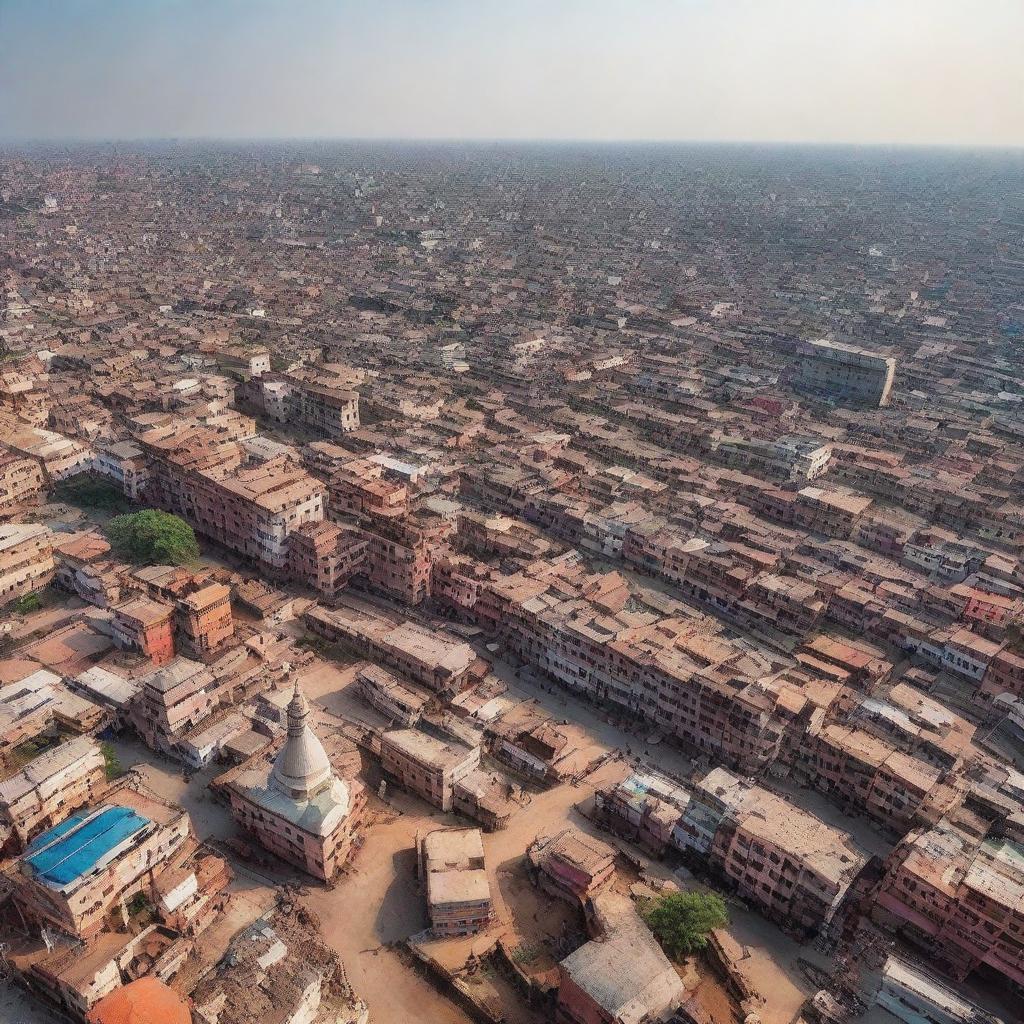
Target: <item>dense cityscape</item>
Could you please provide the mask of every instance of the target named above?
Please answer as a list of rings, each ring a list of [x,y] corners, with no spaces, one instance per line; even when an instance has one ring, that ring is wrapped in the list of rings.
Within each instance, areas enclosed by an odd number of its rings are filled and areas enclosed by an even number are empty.
[[[466,143],[164,143],[8,145],[0,150],[0,949],[2,1020],[203,1024],[657,1024],[1010,1024],[1024,1019],[1024,161],[1021,151],[718,145]]]

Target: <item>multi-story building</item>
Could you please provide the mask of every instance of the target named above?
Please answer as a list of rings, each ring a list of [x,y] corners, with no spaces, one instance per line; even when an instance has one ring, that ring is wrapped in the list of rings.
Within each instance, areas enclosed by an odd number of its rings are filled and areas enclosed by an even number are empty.
[[[120,649],[148,657],[157,666],[167,664],[175,655],[174,633],[174,616],[175,610],[173,606],[144,596],[136,596],[112,609],[112,639]]]
[[[305,523],[289,536],[288,571],[292,579],[317,591],[328,599],[334,598],[348,587],[353,577],[362,572],[369,543],[360,531],[325,521]]]
[[[329,881],[350,859],[354,841],[362,823],[366,797],[359,780],[344,781],[336,775],[325,750],[310,723],[311,710],[297,683],[287,710],[287,734],[282,746],[271,755],[259,754],[217,779],[217,787],[228,793],[233,818],[264,847],[312,876]]]
[[[350,602],[331,609],[312,608],[302,616],[308,628],[331,642],[339,642],[363,656],[387,665],[436,692],[458,692],[469,684],[478,657],[470,645],[441,630],[430,630],[410,621],[392,621]]]
[[[977,694],[979,701],[989,705],[995,697],[1005,694],[1015,697],[1024,696],[1024,655],[1019,644],[1007,644],[993,656],[984,673]]]
[[[941,785],[942,773],[940,769],[898,749],[885,740],[862,729],[833,723],[809,731],[800,750],[800,760],[813,786],[847,809],[866,814],[885,827],[903,834],[920,814],[936,817],[955,803],[958,795],[955,788]]]
[[[759,907],[768,917],[804,936],[826,930],[839,910],[850,887],[869,859],[848,835],[759,786],[748,784],[722,768],[713,769],[696,786],[672,837],[677,846],[700,856],[746,900]]]
[[[108,922],[123,922],[127,904],[136,893],[152,894],[154,884],[176,853],[193,837],[188,813],[129,789],[120,789],[99,806],[79,812],[33,840],[18,862],[18,871],[13,875],[15,901],[26,918],[85,940],[103,930]]]
[[[106,766],[104,757],[97,743],[89,736],[80,736],[69,740],[35,758],[19,772],[0,782],[0,827],[6,826],[9,839],[17,849],[22,849],[39,833],[58,824],[74,811],[94,802],[106,783]]]
[[[755,628],[776,630],[784,634],[805,635],[821,620],[826,608],[826,600],[813,584],[799,578],[782,574],[765,573],[754,579],[747,589],[745,598],[738,605],[738,613]]]
[[[381,757],[384,772],[404,787],[444,811],[452,811],[456,785],[476,769],[480,762],[480,748],[445,742],[427,734],[413,729],[386,731],[381,738]]]
[[[53,535],[47,527],[40,524],[11,524],[0,525],[0,608],[22,596],[45,587],[54,576],[56,569],[53,552]]]
[[[257,467],[238,470],[200,489],[196,506],[194,523],[200,531],[232,549],[258,562],[274,576],[286,575],[287,569],[289,536],[305,523],[316,523],[324,518],[325,488],[304,471],[283,460],[272,460]]]
[[[44,475],[42,465],[38,460],[0,449],[0,517],[8,517],[37,502],[44,485]]]
[[[901,932],[928,950],[929,960],[960,980],[981,969],[1003,976],[1016,986],[1024,985],[1024,848],[1006,839],[974,837],[943,819],[932,828],[912,831],[887,858],[885,876],[876,895],[873,913],[880,922],[894,924]]]
[[[103,442],[99,440],[96,444],[96,453],[93,465],[94,472],[110,479],[133,501],[139,501],[149,481],[149,472],[145,456],[140,446],[132,441]]]
[[[379,462],[369,458],[347,460],[344,466],[331,473],[328,479],[330,515],[360,517],[374,513],[395,516],[402,516],[408,513],[408,488],[404,484],[384,476],[384,468]]]
[[[888,406],[890,399],[897,360],[863,349],[823,339],[810,341],[801,346],[798,355],[796,382],[799,386],[832,396],[843,402],[874,407]]]
[[[280,423],[294,423],[322,437],[335,438],[359,428],[359,393],[352,388],[362,378],[360,373],[333,372],[331,368],[321,366],[290,373],[265,372],[242,384],[239,394],[242,400]]]
[[[326,490],[321,483],[286,458],[278,457],[253,467],[239,468],[242,456],[237,444],[220,439],[209,428],[180,430],[154,429],[139,436],[139,442],[150,458],[151,477],[146,493],[147,499],[187,520],[198,532],[259,564],[264,571],[275,578],[287,575],[289,536],[304,524],[323,520]]]
[[[826,472],[832,459],[832,447],[813,437],[782,437],[772,441],[756,438],[726,436],[717,440],[714,450],[715,457],[727,466],[761,474],[768,478],[786,481],[811,481]]]
[[[513,652],[564,686],[631,716],[641,716],[691,746],[751,772],[762,769],[785,752],[816,708],[828,708],[838,692],[835,687],[806,688],[771,670],[770,664],[747,654],[717,635],[708,635],[704,617],[681,614],[655,615],[643,624],[616,612],[631,596],[623,578],[613,573],[583,581],[567,575],[575,572],[574,563],[563,559],[530,565],[530,575],[497,573],[469,560],[452,557],[440,560],[434,598],[459,611],[492,635],[499,636]]]
[[[32,376],[12,369],[0,373],[0,410],[15,417],[22,422],[41,427],[46,423],[48,415],[48,395],[45,387],[38,387]]]
[[[418,516],[402,518],[391,515],[366,515],[361,523],[362,532],[368,543],[363,571],[368,586],[409,605],[419,605],[431,595],[431,581],[435,560],[454,528],[451,522],[441,517]]]
[[[141,694],[130,710],[130,722],[145,743],[153,749],[170,754],[176,754],[176,741],[204,720],[219,706],[221,693],[227,684],[218,681],[208,668],[201,663],[179,656],[141,678]]]
[[[0,439],[13,453],[35,460],[40,467],[46,480],[51,484],[89,470],[93,464],[94,454],[92,448],[74,439],[55,432],[30,426],[17,420],[1,419],[0,424]]]
[[[866,496],[808,485],[798,492],[793,506],[794,522],[797,527],[836,538],[849,538],[873,503],[873,499]]]
[[[337,437],[359,428],[359,392],[335,385],[320,378],[314,381],[288,378],[293,390],[291,405],[295,416],[303,426],[324,437]]]
[[[150,597],[174,606],[175,645],[184,653],[194,657],[203,658],[220,650],[234,635],[230,588],[218,579],[218,574],[207,570],[194,571],[182,567],[154,566],[142,568],[133,573],[130,584],[141,586]]]
[[[418,842],[420,878],[425,882],[428,915],[432,932],[440,937],[475,934],[487,928],[492,919],[493,911],[480,830],[475,828],[450,828],[431,831]]]

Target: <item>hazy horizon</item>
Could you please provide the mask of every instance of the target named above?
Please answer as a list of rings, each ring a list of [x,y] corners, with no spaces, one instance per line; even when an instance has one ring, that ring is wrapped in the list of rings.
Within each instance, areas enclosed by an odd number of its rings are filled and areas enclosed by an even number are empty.
[[[1024,32],[1024,3],[1015,0],[785,0],[519,0],[516,4],[463,0],[296,0],[288,4],[266,0],[0,0],[0,138],[14,142],[275,141],[541,142],[895,146],[1017,149],[1024,145],[1024,64],[1017,55]]]

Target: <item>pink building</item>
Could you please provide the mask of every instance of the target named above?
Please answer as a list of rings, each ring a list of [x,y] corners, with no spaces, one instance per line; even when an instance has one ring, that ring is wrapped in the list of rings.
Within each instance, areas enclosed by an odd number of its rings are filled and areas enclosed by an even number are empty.
[[[876,897],[874,916],[882,922],[894,924],[904,935],[930,951],[931,959],[959,980],[984,967],[1004,977],[1017,986],[1024,985],[1024,847],[1002,839],[978,839],[943,821],[931,829],[912,832],[888,857],[887,872]]]
[[[217,779],[217,785],[229,794],[232,814],[238,824],[266,849],[317,878],[330,881],[347,862],[351,854],[366,802],[363,786],[356,780],[343,781],[336,776],[324,747],[310,725],[310,706],[297,684],[287,710],[288,735],[276,755],[259,754]]]

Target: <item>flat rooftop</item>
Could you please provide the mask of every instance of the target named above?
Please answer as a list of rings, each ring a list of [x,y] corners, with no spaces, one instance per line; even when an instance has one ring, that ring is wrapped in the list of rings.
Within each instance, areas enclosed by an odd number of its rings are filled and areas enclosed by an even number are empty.
[[[35,878],[50,886],[63,887],[91,871],[101,860],[113,852],[120,844],[146,827],[151,822],[133,810],[125,807],[106,807],[101,809],[80,812],[33,840],[24,859]]]

